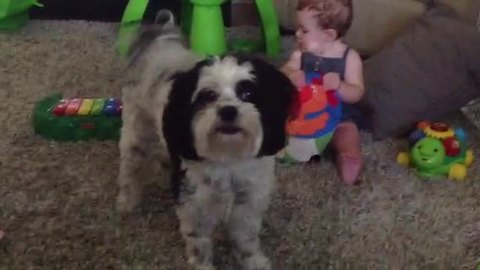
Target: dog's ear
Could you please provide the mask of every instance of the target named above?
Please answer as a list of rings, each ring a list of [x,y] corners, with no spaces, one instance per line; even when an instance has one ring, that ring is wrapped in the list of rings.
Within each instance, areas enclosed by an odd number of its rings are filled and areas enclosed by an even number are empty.
[[[192,123],[194,115],[194,109],[191,103],[192,97],[198,82],[201,68],[209,63],[206,61],[200,61],[196,66],[189,70],[172,75],[172,87],[163,116],[163,129],[164,135],[170,154],[174,156],[180,156],[183,158],[191,160],[199,160],[200,158],[195,150]]]
[[[258,87],[257,100],[255,101],[257,109],[260,112],[264,135],[263,142],[260,150],[257,156],[274,155],[285,147],[287,142],[286,127],[287,120],[295,114],[295,109],[298,103],[296,88],[288,78],[273,65],[257,58],[250,60],[254,68],[254,73]]]

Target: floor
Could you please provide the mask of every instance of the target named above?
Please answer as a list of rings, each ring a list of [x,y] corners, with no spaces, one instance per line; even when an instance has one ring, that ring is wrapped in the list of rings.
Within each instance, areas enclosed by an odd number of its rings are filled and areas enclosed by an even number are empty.
[[[5,233],[0,242],[0,269],[187,269],[176,218],[164,171],[154,163],[151,171],[146,172],[150,181],[142,208],[130,216],[121,216],[114,211],[118,157],[117,143],[110,141],[102,142],[96,141],[60,143],[42,138],[34,133],[31,121],[33,108],[40,99],[59,91],[66,97],[118,97],[125,82],[125,63],[115,52],[116,24],[79,21],[32,21],[21,31],[0,35],[0,164],[0,229]],[[348,187],[339,182],[333,166],[328,159],[315,163],[277,168],[278,184],[261,233],[263,247],[277,269],[474,269],[480,258],[480,163],[474,163],[465,182],[454,182],[441,178],[427,182],[418,178],[413,171],[395,164],[395,154],[406,146],[403,140],[373,141],[368,134],[362,134],[363,152],[366,162],[360,186]],[[216,240],[215,263],[222,269],[233,269],[229,243],[219,231]],[[449,121],[454,124],[468,127],[463,118],[456,116]],[[480,150],[479,141],[469,142],[476,153]],[[284,39],[284,48],[291,48],[291,40]]]

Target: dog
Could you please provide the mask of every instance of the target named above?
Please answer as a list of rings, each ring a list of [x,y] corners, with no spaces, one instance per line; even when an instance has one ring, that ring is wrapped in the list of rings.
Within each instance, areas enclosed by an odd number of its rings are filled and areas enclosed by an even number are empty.
[[[286,123],[296,102],[296,89],[286,76],[272,65],[261,59],[237,55],[230,55],[202,58],[191,52],[174,21],[173,15],[168,11],[161,11],[159,15],[159,23],[155,27],[142,33],[132,47],[130,68],[132,76],[122,93],[123,109],[122,115],[123,123],[119,144],[120,154],[120,163],[118,179],[119,191],[117,198],[117,208],[121,211],[132,211],[141,200],[142,186],[139,177],[139,172],[152,143],[158,143],[164,154],[161,158],[170,165],[172,189],[177,199],[176,212],[179,220],[181,233],[186,243],[187,262],[195,269],[214,269],[212,261],[212,232],[221,221],[225,224],[234,243],[236,257],[244,270],[271,269],[271,264],[260,248],[259,234],[263,214],[267,209],[275,180],[275,154],[286,146]]]

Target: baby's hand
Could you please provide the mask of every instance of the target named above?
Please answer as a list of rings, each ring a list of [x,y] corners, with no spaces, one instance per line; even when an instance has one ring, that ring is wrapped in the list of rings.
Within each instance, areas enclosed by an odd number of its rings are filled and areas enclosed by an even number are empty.
[[[323,81],[324,87],[328,90],[338,90],[340,87],[341,80],[339,75],[338,73],[330,72],[331,73],[326,73],[323,77]]]
[[[292,82],[297,88],[298,89],[302,88],[306,84],[305,79],[305,75],[303,71],[301,70],[296,70],[291,73],[289,77]]]

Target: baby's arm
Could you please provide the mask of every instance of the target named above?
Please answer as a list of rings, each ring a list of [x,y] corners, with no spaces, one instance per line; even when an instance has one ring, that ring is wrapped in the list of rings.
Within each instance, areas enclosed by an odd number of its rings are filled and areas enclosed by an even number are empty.
[[[347,103],[355,103],[361,100],[365,92],[364,85],[362,60],[357,52],[351,49],[346,59],[345,76],[344,81],[340,82],[339,93],[343,101]]]
[[[305,85],[305,75],[304,73],[301,69],[301,51],[299,50],[295,50],[292,54],[289,60],[281,69],[281,70],[293,83],[293,84],[299,88]]]

